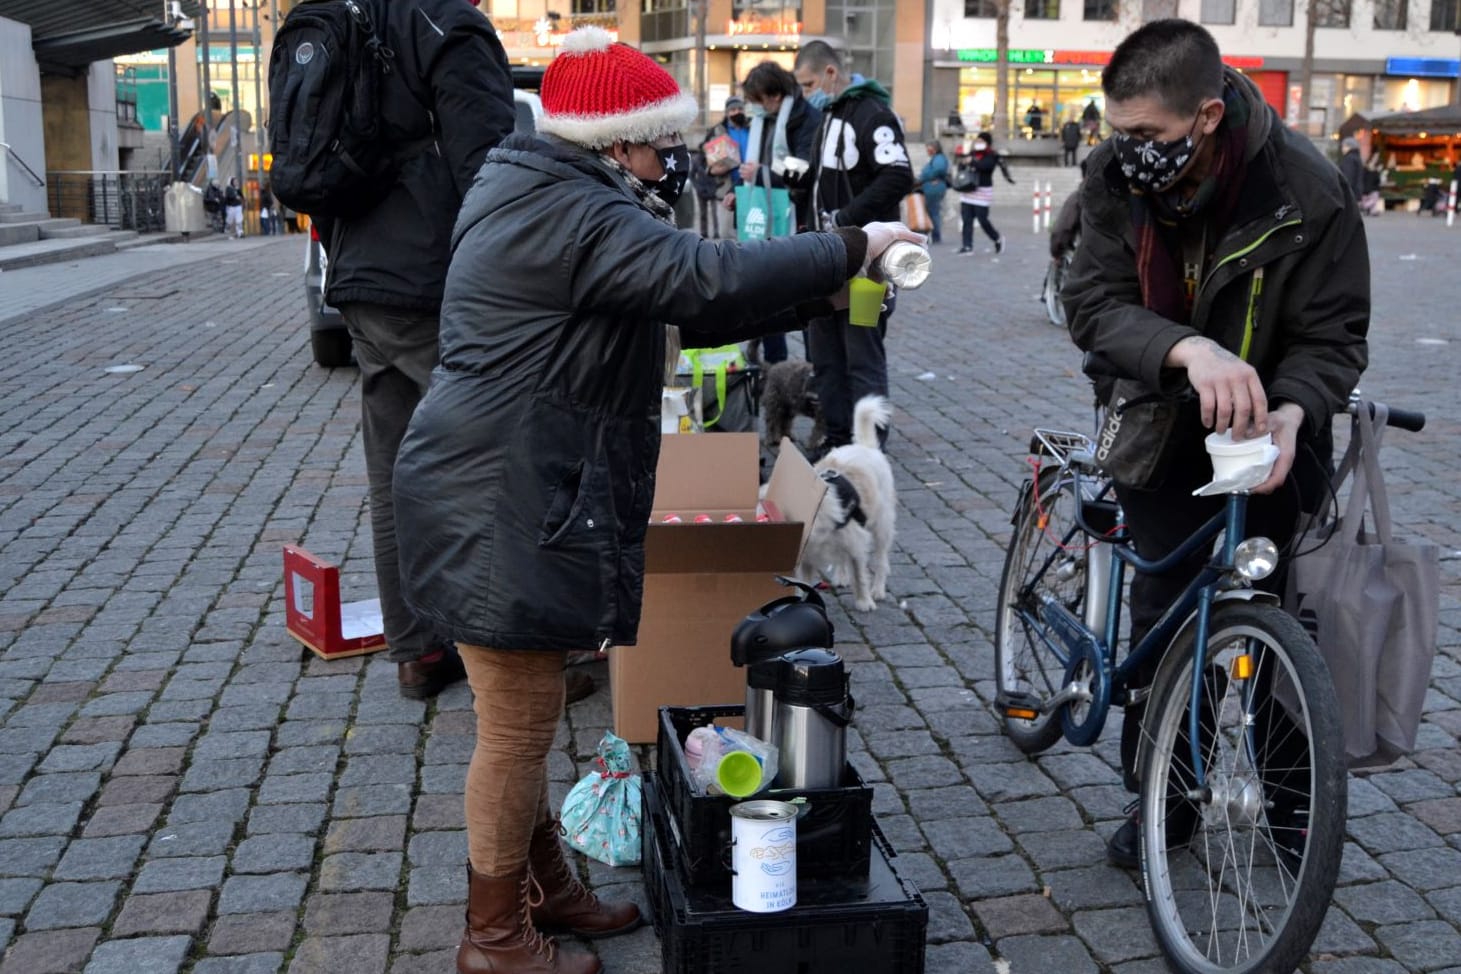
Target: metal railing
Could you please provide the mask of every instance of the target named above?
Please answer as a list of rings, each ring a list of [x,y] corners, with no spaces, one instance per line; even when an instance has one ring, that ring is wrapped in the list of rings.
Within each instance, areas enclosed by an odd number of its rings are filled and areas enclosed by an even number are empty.
[[[14,162],[35,182],[36,186],[41,187],[45,186],[45,180],[40,176],[28,165],[24,161],[9,144],[0,141],[0,149],[3,149]]]
[[[53,171],[48,172],[47,198],[51,215],[58,218],[74,218],[88,223],[144,232],[164,230],[164,193],[170,177],[165,171]]]

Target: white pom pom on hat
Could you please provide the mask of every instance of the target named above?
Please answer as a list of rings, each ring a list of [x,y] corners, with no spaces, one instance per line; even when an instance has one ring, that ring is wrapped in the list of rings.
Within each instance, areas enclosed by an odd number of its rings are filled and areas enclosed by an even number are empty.
[[[601,149],[617,141],[644,143],[683,130],[700,114],[695,100],[681,90],[672,76],[650,58],[631,46],[613,41],[611,34],[599,27],[584,27],[571,32],[545,73],[540,93],[544,114],[538,130],[593,149]]]
[[[560,46],[560,56],[587,53],[606,50],[615,42],[612,35],[605,29],[595,26],[587,26],[571,31]]]

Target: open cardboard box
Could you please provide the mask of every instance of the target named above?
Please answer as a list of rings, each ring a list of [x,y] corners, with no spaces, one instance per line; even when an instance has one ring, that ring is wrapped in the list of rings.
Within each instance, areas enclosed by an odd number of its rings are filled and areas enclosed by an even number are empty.
[[[610,648],[609,663],[615,734],[632,743],[654,743],[659,727],[658,707],[735,704],[744,701],[745,673],[730,663],[730,636],[740,620],[768,601],[789,593],[774,577],[795,572],[809,527],[827,487],[792,442],[784,439],[762,503],[771,521],[756,522],[759,485],[759,438],[754,432],[664,436],[658,465],[656,496],[647,535],[643,610],[636,646]],[[698,514],[710,515],[712,523],[693,523]],[[680,516],[682,523],[663,523],[671,513]],[[725,523],[726,515],[741,517],[738,523]]]

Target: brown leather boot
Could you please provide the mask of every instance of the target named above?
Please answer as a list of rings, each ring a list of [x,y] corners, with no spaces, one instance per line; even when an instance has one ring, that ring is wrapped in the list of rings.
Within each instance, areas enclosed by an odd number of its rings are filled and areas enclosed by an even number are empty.
[[[534,830],[529,851],[529,870],[543,892],[542,901],[532,907],[532,922],[541,928],[567,932],[589,939],[609,937],[633,931],[643,923],[639,908],[631,902],[603,903],[578,880],[566,859],[559,841],[560,822],[550,818]]]
[[[475,873],[468,865],[469,891],[465,931],[458,950],[456,967],[459,974],[601,974],[602,966],[595,956],[583,953],[561,953],[553,941],[542,936],[534,927],[530,915],[534,900],[542,902],[541,893],[526,869],[507,876],[491,877]]]

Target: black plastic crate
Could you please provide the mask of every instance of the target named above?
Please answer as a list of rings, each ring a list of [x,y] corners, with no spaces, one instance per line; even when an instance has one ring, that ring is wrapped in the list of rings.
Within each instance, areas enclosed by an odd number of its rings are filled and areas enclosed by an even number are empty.
[[[744,706],[661,707],[656,761],[664,800],[690,885],[719,884],[729,888],[730,872],[727,864],[731,833],[730,808],[736,799],[696,793],[682,745],[692,730],[724,719],[744,717]],[[805,800],[809,808],[798,821],[797,858],[799,876],[866,879],[870,861],[873,791],[849,763],[845,769],[841,787],[829,789],[776,789],[755,797],[787,801]]]
[[[899,876],[891,861],[893,855],[879,836],[875,841],[867,880],[805,879],[798,870],[798,906],[784,912],[760,914],[739,910],[733,906],[728,882],[723,890],[687,886],[683,865],[668,834],[669,822],[656,775],[643,775],[642,869],[652,920],[661,942],[663,974],[845,974],[848,970],[884,974],[923,974],[928,908],[914,886]]]

